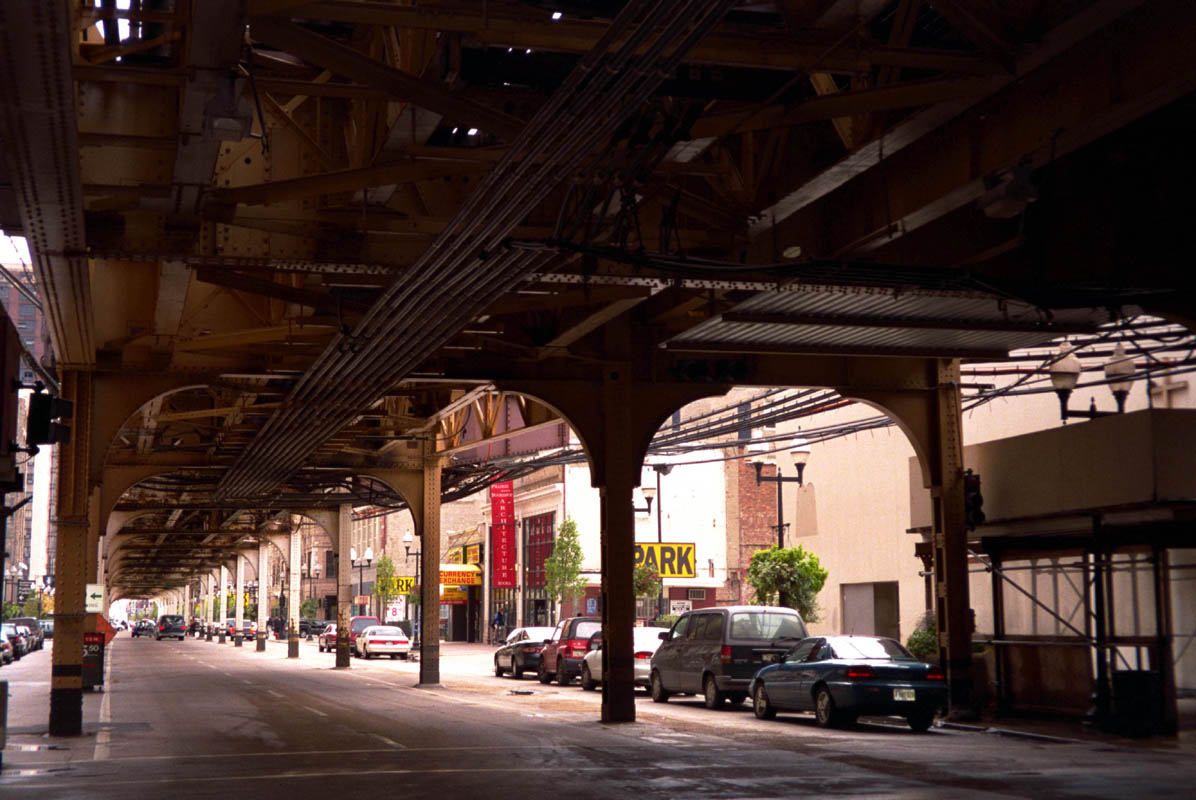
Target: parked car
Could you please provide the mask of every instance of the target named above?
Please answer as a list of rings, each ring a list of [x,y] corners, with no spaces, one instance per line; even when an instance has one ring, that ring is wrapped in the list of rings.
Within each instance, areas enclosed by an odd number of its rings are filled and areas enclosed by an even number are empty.
[[[300,637],[307,638],[311,636],[318,636],[324,629],[328,623],[327,621],[314,619],[300,619],[299,626]]]
[[[185,640],[185,621],[183,616],[179,614],[166,614],[159,617],[156,628],[155,637],[159,641],[164,638],[176,638],[180,641]]]
[[[13,660],[19,660],[25,653],[25,643],[23,638],[18,631],[15,625],[6,622],[0,628],[0,633],[6,641],[8,641],[13,651]]]
[[[494,665],[495,675],[500,676],[509,671],[515,679],[521,679],[524,671],[537,671],[540,663],[540,654],[546,640],[550,638],[554,629],[549,627],[520,627],[511,631],[503,644],[494,654]]]
[[[940,667],[919,661],[894,639],[868,636],[830,636],[805,639],[785,655],[780,663],[763,667],[750,682],[754,713],[760,719],[771,719],[780,711],[813,711],[820,727],[833,727],[853,723],[860,715],[891,715],[904,717],[914,731],[923,732],[929,728],[937,711],[947,705],[946,677]]]
[[[356,643],[357,639],[361,632],[371,625],[381,625],[380,620],[375,616],[362,615],[350,617],[350,649],[354,656],[358,654]]]
[[[26,626],[18,624],[14,624],[20,643],[21,655],[27,655],[33,651],[33,638],[31,633]]]
[[[661,629],[653,627],[635,627],[633,631],[634,677],[635,685],[648,688],[650,684],[651,659],[662,642],[659,636]],[[603,639],[601,631],[591,636],[590,649],[583,659],[580,676],[580,683],[583,689],[592,690],[603,681],[602,662]]]
[[[22,626],[28,628],[30,639],[30,650],[41,650],[44,644],[44,633],[39,620],[32,617],[16,617],[7,621],[15,625]]]
[[[242,622],[242,635],[244,639],[251,641],[256,639],[257,629],[256,622],[246,619]]]
[[[53,618],[46,618],[41,620],[41,623],[46,639],[53,639],[54,623]],[[128,627],[126,623],[126,629]]]
[[[370,659],[377,655],[388,655],[393,659],[398,658],[407,659],[411,649],[411,644],[405,632],[397,626],[371,625],[359,633],[356,639],[356,654],[364,658]]]
[[[601,619],[596,617],[573,617],[562,620],[556,627],[541,652],[538,670],[538,677],[541,683],[547,683],[555,677],[558,684],[564,686],[580,673],[582,660],[588,651],[590,637],[601,630]]]
[[[14,649],[12,644],[6,636],[0,635],[0,663],[5,664],[10,664],[15,660]]]
[[[330,652],[335,652],[336,648],[337,631],[337,627],[335,623],[328,623],[318,637],[318,647],[321,652],[327,651]]]
[[[765,606],[732,606],[691,610],[681,615],[670,630],[659,633],[662,643],[651,660],[650,689],[654,702],[666,702],[672,693],[702,694],[707,708],[716,709],[727,700],[737,704],[747,698],[752,678],[761,667],[777,662],[799,641],[807,637],[806,626],[795,610],[789,608]]]

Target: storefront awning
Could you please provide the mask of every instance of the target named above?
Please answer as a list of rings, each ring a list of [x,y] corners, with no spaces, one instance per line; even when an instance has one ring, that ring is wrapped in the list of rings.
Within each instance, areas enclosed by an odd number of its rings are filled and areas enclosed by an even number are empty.
[[[444,586],[482,586],[482,576],[481,571],[477,566],[468,564],[441,564],[439,583]]]

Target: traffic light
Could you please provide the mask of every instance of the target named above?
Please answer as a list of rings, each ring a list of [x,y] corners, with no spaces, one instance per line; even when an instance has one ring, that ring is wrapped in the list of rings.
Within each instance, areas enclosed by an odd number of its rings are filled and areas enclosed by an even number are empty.
[[[963,474],[965,518],[965,523],[968,530],[973,530],[979,525],[984,523],[986,517],[983,511],[983,497],[981,493],[980,475],[967,468]]]
[[[70,443],[70,427],[54,420],[69,419],[73,416],[73,404],[69,401],[39,391],[29,396],[29,409],[27,418],[26,439],[27,445]]]

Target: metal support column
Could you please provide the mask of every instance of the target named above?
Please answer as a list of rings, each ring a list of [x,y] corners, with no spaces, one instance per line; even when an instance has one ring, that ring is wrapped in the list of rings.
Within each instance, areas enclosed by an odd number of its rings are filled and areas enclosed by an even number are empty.
[[[218,608],[219,612],[217,621],[218,627],[218,644],[224,644],[226,640],[226,631],[228,580],[228,571],[225,565],[221,564],[219,568],[220,571]]]
[[[206,611],[205,627],[206,629],[206,641],[210,642],[214,639],[212,634],[214,619],[214,615],[217,609],[217,603],[215,581],[215,575],[210,573],[204,580],[208,587],[208,592],[209,602]]]
[[[604,635],[603,647],[602,718],[604,722],[635,722],[633,626],[635,622],[634,559],[634,506],[632,493],[639,480],[643,457],[628,438],[626,432],[633,429],[631,423],[633,400],[629,367],[623,365],[607,368],[601,398],[604,422],[601,444],[603,464],[601,498],[602,612]]]
[[[435,450],[435,441],[430,439],[424,443],[423,462],[423,510],[421,524],[421,548],[420,553],[422,572],[420,615],[421,632],[420,637],[420,668],[419,687],[430,687],[439,685],[440,602],[439,589],[441,538],[440,522],[441,458]]]
[[[1160,678],[1160,690],[1162,706],[1160,722],[1160,734],[1177,735],[1179,725],[1174,660],[1173,656],[1168,549],[1156,543],[1152,548],[1156,634],[1157,642],[1153,655]]]
[[[339,507],[337,519],[338,532],[332,538],[337,544],[336,575],[337,583],[337,615],[336,668],[348,668],[351,662],[350,643],[351,596],[352,586],[350,549],[351,541],[352,507],[348,504],[344,504]]]
[[[77,736],[82,734],[83,698],[83,636],[85,628],[85,585],[88,581],[88,557],[90,518],[89,466],[92,414],[92,375],[79,370],[64,369],[61,376],[61,397],[74,403],[71,441],[60,445],[56,513],[57,526],[55,620],[52,656],[49,719],[50,736]]]
[[[292,527],[289,536],[288,559],[288,601],[287,605],[288,619],[287,629],[288,633],[288,658],[299,658],[299,626],[301,597],[300,593],[301,585],[301,568],[300,561],[301,539],[300,533],[297,527]]]
[[[245,585],[245,574],[244,569],[245,559],[242,553],[236,554],[234,610],[235,628],[233,638],[235,647],[243,647],[243,627],[245,607],[244,601]]]
[[[937,468],[933,488],[936,615],[941,663],[947,672],[950,695],[950,710],[953,717],[959,718],[973,716],[972,658],[971,645],[973,621],[969,595],[968,554],[963,484],[962,431],[958,360],[938,360],[937,365],[937,384],[934,392],[937,440]]]
[[[264,537],[259,541],[258,548],[257,588],[256,651],[263,653],[266,649],[266,622],[268,617],[269,607],[268,595],[269,555],[270,542]]]

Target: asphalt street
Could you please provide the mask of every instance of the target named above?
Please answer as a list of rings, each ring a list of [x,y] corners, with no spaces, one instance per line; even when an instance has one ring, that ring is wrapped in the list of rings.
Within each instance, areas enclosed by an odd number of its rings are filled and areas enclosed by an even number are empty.
[[[266,653],[193,639],[183,642],[130,639],[126,632],[109,647],[106,690],[85,695],[85,736],[55,739],[45,735],[49,684],[49,648],[0,670],[10,689],[8,741],[0,781],[0,795],[27,798],[185,798],[242,796],[267,798],[360,797],[600,798],[805,797],[815,794],[855,797],[1102,798],[1187,795],[1196,781],[1196,762],[1190,749],[1165,740],[1101,742],[1017,738],[941,728],[917,735],[901,724],[872,721],[851,729],[825,731],[807,715],[782,715],[779,721],[756,721],[748,704],[722,711],[706,711],[696,699],[675,698],[662,706],[641,695],[636,724],[600,724],[599,693],[493,676],[489,647],[446,644],[442,649],[442,685],[415,689],[418,665],[400,661],[355,661],[349,670],[334,670],[332,657],[305,641],[299,659],[287,660],[283,643],[270,642]]]

